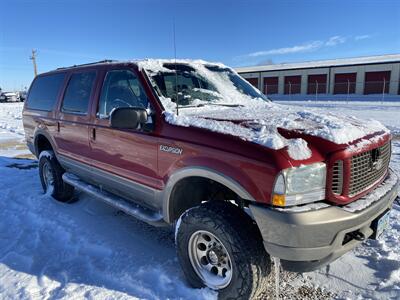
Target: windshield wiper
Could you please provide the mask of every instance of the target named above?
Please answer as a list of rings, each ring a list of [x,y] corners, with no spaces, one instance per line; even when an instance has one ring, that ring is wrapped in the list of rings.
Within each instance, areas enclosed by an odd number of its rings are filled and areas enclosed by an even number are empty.
[[[180,106],[180,108],[195,108],[207,106],[216,106],[233,107],[244,107],[244,105],[238,104],[232,104],[214,103],[203,103],[205,104],[191,105]]]
[[[203,106],[210,105],[218,106],[233,107],[244,107],[244,105],[240,104],[232,104],[216,103],[209,103],[205,104],[199,104]]]

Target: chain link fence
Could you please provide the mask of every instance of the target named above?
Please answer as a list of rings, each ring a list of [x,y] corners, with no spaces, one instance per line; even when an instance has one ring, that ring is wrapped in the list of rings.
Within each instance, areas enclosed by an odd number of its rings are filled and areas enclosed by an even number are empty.
[[[400,101],[400,85],[399,81],[373,81],[357,82],[348,80],[347,82],[335,82],[332,87],[325,83],[313,82],[309,82],[305,84],[295,83],[297,84],[287,83],[283,85],[275,84],[264,84],[263,90],[264,94],[275,100],[329,100],[329,99],[343,101]]]

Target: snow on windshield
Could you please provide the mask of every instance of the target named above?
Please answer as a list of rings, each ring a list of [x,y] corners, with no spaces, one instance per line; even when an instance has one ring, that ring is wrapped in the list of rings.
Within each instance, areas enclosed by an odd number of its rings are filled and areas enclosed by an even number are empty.
[[[209,92],[218,96],[212,102],[195,99],[186,107],[180,105],[179,116],[176,112],[176,103],[170,98],[160,94],[160,99],[165,109],[165,118],[167,122],[174,125],[187,127],[192,126],[238,137],[244,140],[256,143],[272,149],[281,149],[287,146],[287,152],[292,159],[301,160],[310,158],[312,153],[304,139],[287,139],[278,133],[278,128],[283,128],[289,130],[298,130],[310,135],[319,137],[338,144],[348,144],[353,141],[378,132],[385,134],[390,131],[379,122],[374,120],[362,120],[355,117],[337,115],[329,113],[325,113],[320,110],[303,110],[299,111],[294,108],[266,101],[264,97],[258,90],[247,84],[252,92],[245,92],[236,86],[232,76],[239,76],[235,71],[221,64],[211,63],[199,60],[194,61],[186,60],[177,60],[176,64],[185,64],[195,70],[195,74],[212,84],[215,89]],[[144,60],[137,63],[140,68],[146,70],[150,77],[160,73],[170,73],[175,71],[165,67],[166,64],[175,64],[174,60]],[[239,105],[236,107],[230,107],[218,106],[223,105]]]
[[[267,101],[266,97],[243,79],[233,70],[221,64],[215,63],[210,63],[200,60],[193,61],[187,60],[177,60],[177,62],[169,60],[146,60],[138,62],[139,67],[146,70],[156,87],[162,91],[160,97],[162,104],[167,111],[176,111],[176,99],[173,99],[176,93],[183,94],[179,99],[179,106],[206,104],[212,103],[217,104],[239,104],[241,105],[250,104],[256,101]],[[189,103],[185,102],[183,96],[189,96],[193,98]],[[158,82],[155,78],[160,76],[165,82]],[[176,68],[179,72],[174,72]],[[171,89],[173,93],[167,90]],[[208,96],[206,100],[203,97]],[[171,86],[165,86],[166,84]]]

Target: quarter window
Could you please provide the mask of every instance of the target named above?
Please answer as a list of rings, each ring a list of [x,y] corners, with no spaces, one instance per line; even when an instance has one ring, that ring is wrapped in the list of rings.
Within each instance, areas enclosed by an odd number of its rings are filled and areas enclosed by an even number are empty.
[[[65,93],[64,98],[62,109],[63,112],[70,113],[86,114],[88,110],[89,101],[94,81],[96,76],[96,72],[87,72],[81,73],[73,74],[70,79]]]
[[[29,94],[27,100],[27,108],[39,110],[50,111],[54,108],[59,92],[65,77],[65,73],[55,73],[57,74],[50,75],[40,76],[35,79],[30,89]]]
[[[148,99],[138,79],[134,73],[128,70],[114,70],[107,73],[104,83],[99,103],[98,114],[99,118],[108,118],[108,117],[113,109],[121,107],[135,107],[148,108]]]

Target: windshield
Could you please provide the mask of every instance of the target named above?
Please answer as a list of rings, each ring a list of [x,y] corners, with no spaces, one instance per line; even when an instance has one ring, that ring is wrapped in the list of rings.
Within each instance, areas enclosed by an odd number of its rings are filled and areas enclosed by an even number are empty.
[[[261,93],[231,69],[217,65],[200,64],[164,63],[162,69],[154,70],[147,70],[160,97],[166,109],[173,109],[178,101],[179,107],[192,107],[208,105],[244,105],[248,102],[260,101],[268,101],[267,97]]]

